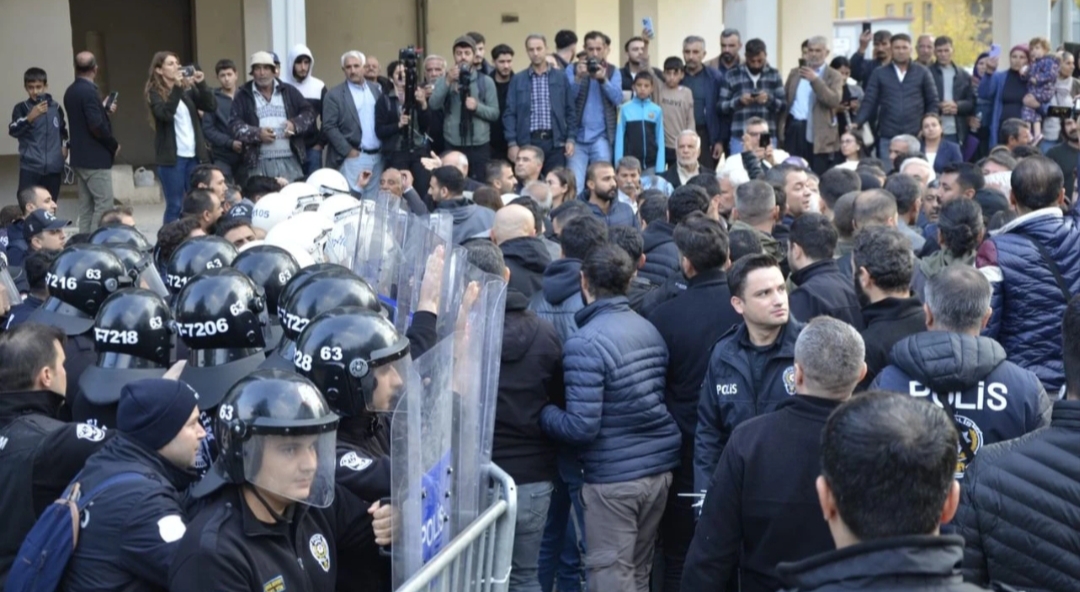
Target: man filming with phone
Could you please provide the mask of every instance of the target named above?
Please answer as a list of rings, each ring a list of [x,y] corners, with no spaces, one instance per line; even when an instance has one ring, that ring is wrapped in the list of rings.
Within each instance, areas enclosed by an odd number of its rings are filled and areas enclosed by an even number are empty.
[[[727,157],[718,174],[729,177],[734,173],[737,178],[741,178],[742,174],[746,174],[752,179],[758,178],[763,175],[765,171],[784,162],[790,155],[785,151],[774,147],[772,141],[768,123],[763,118],[753,117],[746,121],[745,128],[739,144],[742,148],[741,152],[733,154]],[[754,165],[755,160],[760,167]],[[760,173],[756,172],[760,168]]]
[[[840,104],[843,94],[844,76],[825,64],[829,52],[826,38],[819,36],[809,38],[805,62],[800,59],[800,66],[789,73],[785,87],[789,110],[783,126],[784,146],[790,153],[801,157],[811,164],[811,168],[820,176],[830,167],[832,155],[839,150],[839,127],[834,124],[834,111]]]
[[[741,139],[749,119],[757,117],[767,122],[770,134],[777,130],[779,114],[785,109],[787,104],[784,86],[778,71],[767,63],[766,43],[759,39],[752,39],[747,42],[745,49],[745,64],[727,74],[721,85],[720,90],[719,110],[726,116],[731,118],[731,154],[743,152],[743,143]]]

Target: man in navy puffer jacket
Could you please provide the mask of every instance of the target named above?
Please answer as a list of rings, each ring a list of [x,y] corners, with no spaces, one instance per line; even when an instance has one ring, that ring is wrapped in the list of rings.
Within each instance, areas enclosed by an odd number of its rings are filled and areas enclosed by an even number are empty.
[[[1061,208],[1065,204],[1064,177],[1059,165],[1047,158],[1039,156],[1023,160],[1012,173],[1010,201],[1014,204],[1020,216],[991,235],[979,248],[975,265],[989,278],[993,290],[991,302],[993,313],[983,334],[1000,342],[1009,358],[1018,365],[1032,371],[1039,377],[1048,393],[1058,393],[1064,381],[1061,346],[1059,335],[1061,319],[1070,295],[1080,293],[1080,214],[1074,204],[1064,215]]]
[[[870,390],[886,390],[905,393],[941,406],[952,416],[961,435],[957,479],[962,478],[967,467],[985,445],[1016,438],[1049,424],[1051,404],[1037,376],[1007,360],[1004,349],[993,339],[978,335],[991,313],[989,306],[990,287],[985,277],[974,268],[958,265],[948,267],[927,284],[925,311],[928,331],[904,338],[893,346],[889,358],[890,364],[876,378]]]
[[[588,584],[589,590],[624,591],[647,589],[657,534],[672,479],[672,470],[678,466],[681,434],[663,402],[668,354],[666,344],[654,326],[631,310],[625,296],[633,273],[633,265],[625,251],[611,244],[592,249],[582,264],[582,292],[588,304],[575,315],[579,329],[564,345],[564,372],[566,388],[566,409],[548,405],[542,411],[541,426],[552,438],[574,446],[582,462],[584,481],[581,496],[584,512]]]

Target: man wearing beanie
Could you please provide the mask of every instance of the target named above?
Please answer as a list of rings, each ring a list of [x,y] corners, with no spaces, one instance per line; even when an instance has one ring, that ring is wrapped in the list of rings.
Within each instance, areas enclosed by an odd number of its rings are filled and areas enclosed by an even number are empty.
[[[63,585],[66,592],[111,590],[152,591],[167,589],[167,573],[186,528],[187,519],[182,506],[182,494],[197,477],[193,469],[199,448],[206,434],[199,421],[198,395],[187,383],[166,378],[137,380],[123,387],[117,409],[117,436],[99,452],[90,458],[78,480],[83,491],[89,491],[108,478],[121,474],[131,476],[114,484],[100,494],[83,514],[79,543],[68,566]]]

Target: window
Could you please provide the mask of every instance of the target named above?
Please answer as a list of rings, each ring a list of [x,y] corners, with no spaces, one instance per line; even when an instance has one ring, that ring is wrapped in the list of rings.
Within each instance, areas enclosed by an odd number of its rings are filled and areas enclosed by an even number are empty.
[[[908,2],[904,4],[904,16],[908,18],[914,18],[914,8],[912,2]]]
[[[890,3],[886,5],[886,15],[887,17],[891,17],[895,16],[895,5]]]
[[[842,20],[846,18],[846,0],[837,0],[837,14],[836,18],[839,20]]]
[[[933,20],[933,6],[932,2],[924,2],[923,7],[923,22],[925,26],[931,25]]]

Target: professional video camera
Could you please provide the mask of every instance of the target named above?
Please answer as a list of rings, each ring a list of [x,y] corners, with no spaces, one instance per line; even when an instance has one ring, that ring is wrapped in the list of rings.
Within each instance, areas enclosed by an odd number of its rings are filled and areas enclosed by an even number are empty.
[[[420,56],[420,52],[413,46],[411,45],[399,50],[399,60],[403,65],[405,69],[405,92],[403,108],[404,112],[412,115],[416,106],[415,94],[418,87],[418,68]]]
[[[589,57],[586,62],[587,70],[590,75],[594,75],[601,70],[601,65],[599,60],[593,57]]]

